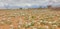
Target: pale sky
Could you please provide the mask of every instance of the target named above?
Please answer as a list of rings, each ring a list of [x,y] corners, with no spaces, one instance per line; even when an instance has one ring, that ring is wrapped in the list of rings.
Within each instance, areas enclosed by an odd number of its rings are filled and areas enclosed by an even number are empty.
[[[37,7],[41,6],[45,6],[50,5],[55,6],[60,5],[60,0],[0,0],[0,9],[1,7],[4,8],[8,8],[6,7],[11,8],[15,8],[24,7],[22,8],[27,7],[39,6]]]

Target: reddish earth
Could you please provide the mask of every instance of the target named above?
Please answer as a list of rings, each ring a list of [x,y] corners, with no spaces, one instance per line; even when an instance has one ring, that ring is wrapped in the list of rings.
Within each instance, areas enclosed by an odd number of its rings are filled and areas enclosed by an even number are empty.
[[[0,10],[0,29],[60,29],[60,20],[59,22],[60,18],[60,11],[52,11],[48,9],[32,9],[28,10]]]

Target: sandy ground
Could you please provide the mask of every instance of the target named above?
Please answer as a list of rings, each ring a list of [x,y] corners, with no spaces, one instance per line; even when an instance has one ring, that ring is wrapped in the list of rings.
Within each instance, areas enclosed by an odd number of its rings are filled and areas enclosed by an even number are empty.
[[[60,29],[60,11],[52,11],[48,9],[31,9],[29,10],[0,10],[0,29]]]

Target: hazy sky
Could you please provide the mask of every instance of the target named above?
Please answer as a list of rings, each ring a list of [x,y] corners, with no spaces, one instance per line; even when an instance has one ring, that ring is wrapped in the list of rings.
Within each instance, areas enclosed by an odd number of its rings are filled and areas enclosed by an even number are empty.
[[[60,0],[0,0],[0,8],[8,8],[6,7],[12,8],[25,7],[35,7],[36,6],[37,7],[42,6],[53,5],[53,6],[60,5]]]

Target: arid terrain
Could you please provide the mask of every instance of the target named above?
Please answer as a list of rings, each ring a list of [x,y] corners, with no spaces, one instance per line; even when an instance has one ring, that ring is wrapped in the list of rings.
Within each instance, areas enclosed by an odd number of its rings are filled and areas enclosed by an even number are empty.
[[[56,11],[52,9],[53,10],[47,9],[17,9],[13,10],[12,8],[12,10],[8,9],[10,10],[7,9],[3,10],[5,9],[0,9],[0,29],[60,29],[60,11]]]

